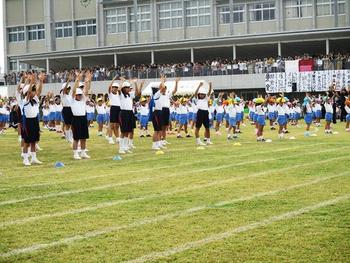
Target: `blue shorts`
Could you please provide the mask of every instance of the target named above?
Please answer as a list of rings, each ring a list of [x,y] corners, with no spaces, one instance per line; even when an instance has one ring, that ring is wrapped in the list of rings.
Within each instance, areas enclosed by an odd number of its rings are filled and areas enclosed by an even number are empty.
[[[227,112],[224,117],[227,122],[229,122],[229,114]]]
[[[170,117],[171,121],[175,121],[176,119],[176,112],[172,112],[170,115]]]
[[[229,118],[229,125],[233,127],[236,126],[236,120],[237,116],[236,114],[236,118],[232,117]]]
[[[48,116],[49,116],[49,121],[55,121],[55,112],[50,112]]]
[[[179,114],[179,121],[180,125],[184,125],[187,124],[188,118],[187,119],[187,114]]]
[[[315,118],[322,118],[322,111],[321,110],[317,110],[315,113]]]
[[[89,121],[93,121],[94,119],[94,113],[87,113],[87,120]]]
[[[311,124],[312,122],[313,117],[312,119],[313,114],[311,113],[306,113],[304,117],[304,120],[306,124]]]
[[[197,113],[193,113],[193,116],[192,121],[196,121],[197,117]]]
[[[256,113],[252,112],[249,112],[249,119],[252,120],[254,119],[254,114]]]
[[[287,119],[286,115],[278,115],[278,116],[277,120],[279,125],[283,126],[287,124]]]
[[[62,121],[62,113],[60,112],[55,112],[55,121]]]
[[[301,116],[300,113],[294,113],[294,117],[293,115],[294,119],[295,120],[299,120]]]
[[[141,115],[140,118],[140,124],[141,128],[147,128],[149,120],[149,116],[147,115]]]
[[[98,124],[103,123],[105,123],[107,120],[107,115],[105,114],[97,114],[96,120]]]
[[[328,112],[327,111],[325,115],[325,119],[327,122],[331,122],[333,119],[333,114]]]
[[[257,122],[258,114],[254,113],[253,117],[253,121],[256,122]]]
[[[5,122],[5,115],[1,114],[0,115],[0,121],[1,123]]]
[[[190,112],[187,114],[188,120],[193,120],[193,117],[194,113],[192,112]]]
[[[268,119],[273,121],[276,120],[276,116],[275,112],[269,112],[268,115]]]
[[[349,122],[350,122],[350,114],[347,114],[346,117],[346,121]]]
[[[243,119],[243,112],[240,112],[236,114],[236,120],[237,122],[241,122]]]
[[[216,116],[216,121],[221,122],[222,122],[224,115],[223,113],[217,113]]]
[[[266,125],[265,124],[265,115],[257,115],[257,123],[262,126]]]
[[[42,118],[44,122],[46,122],[50,121],[49,116],[50,115],[44,115]]]

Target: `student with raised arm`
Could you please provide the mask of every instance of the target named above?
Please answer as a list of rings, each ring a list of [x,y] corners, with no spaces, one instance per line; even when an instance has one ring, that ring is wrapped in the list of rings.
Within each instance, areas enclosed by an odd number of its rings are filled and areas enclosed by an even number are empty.
[[[118,82],[115,81],[117,77],[116,75],[111,82],[108,89],[108,95],[110,104],[110,108],[109,135],[109,144],[115,144],[115,143],[112,136],[115,135],[117,143],[118,143],[120,139],[119,137],[120,121],[119,114],[120,116],[121,106],[120,97],[118,91],[119,86]]]
[[[65,137],[68,142],[73,143],[73,135],[71,127],[73,114],[72,115],[71,104],[73,99],[71,93],[71,91],[70,80],[71,82],[73,77],[70,73],[66,82],[62,84],[62,104],[63,108],[62,110],[62,114],[64,125],[64,131]]]
[[[161,92],[159,100],[162,105],[162,125],[161,123],[162,129],[162,134],[161,143],[164,145],[169,144],[166,140],[166,134],[168,127],[169,129],[170,115],[170,101],[171,99],[176,93],[178,89],[178,83],[180,79],[181,78],[177,78],[175,81],[175,86],[173,91],[172,92],[168,90],[167,86],[164,84],[164,86],[164,87]],[[164,76],[164,83],[165,83],[166,82],[166,78]]]
[[[200,140],[199,133],[200,129],[202,125],[205,127],[205,133],[204,135],[206,139],[206,144],[208,145],[212,144],[210,137],[209,113],[208,108],[209,110],[209,104],[208,106],[210,96],[212,91],[212,84],[210,81],[209,86],[209,90],[207,93],[205,88],[203,87],[203,83],[201,82],[196,90],[194,95],[196,102],[197,108],[198,108],[195,133],[196,141],[197,145],[206,145]]]
[[[121,132],[119,147],[119,154],[133,153],[130,149],[133,145],[133,141],[132,140],[133,136],[134,124],[133,101],[135,97],[141,94],[142,83],[139,88],[138,84],[137,86],[137,81],[135,81],[135,89],[133,92],[132,90],[130,82],[125,80],[124,78],[121,78],[121,88],[118,88],[118,91],[120,99],[120,120],[119,120]],[[130,142],[129,140],[130,137]]]
[[[73,115],[72,119],[73,143],[73,157],[75,160],[88,159],[91,157],[86,154],[86,141],[89,137],[88,123],[86,113],[86,102],[88,98],[88,94],[90,89],[92,75],[91,72],[87,72],[85,78],[85,83],[81,81],[83,77],[84,72],[76,72],[76,78],[72,93],[72,100],[71,107]],[[79,142],[81,149],[79,156],[78,146]]]
[[[23,163],[25,166],[29,166],[32,164],[41,164],[42,162],[38,160],[36,153],[36,144],[40,139],[40,128],[38,114],[39,116],[39,96],[41,95],[43,84],[45,77],[46,77],[44,73],[40,73],[38,77],[39,79],[39,85],[36,84],[36,75],[31,75],[29,79],[30,79],[30,83],[25,85],[22,90],[23,96],[24,98],[22,104],[22,128],[21,132],[22,138],[24,142],[23,155]],[[29,161],[29,157],[28,150],[30,147],[30,151],[31,161]]]

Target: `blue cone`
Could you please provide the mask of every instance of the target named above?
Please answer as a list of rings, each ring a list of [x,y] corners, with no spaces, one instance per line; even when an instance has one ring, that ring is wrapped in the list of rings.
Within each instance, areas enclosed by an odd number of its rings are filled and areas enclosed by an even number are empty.
[[[119,161],[123,159],[118,155],[114,156],[113,159],[115,161]]]
[[[55,168],[61,168],[66,166],[61,162],[56,162],[55,164]]]

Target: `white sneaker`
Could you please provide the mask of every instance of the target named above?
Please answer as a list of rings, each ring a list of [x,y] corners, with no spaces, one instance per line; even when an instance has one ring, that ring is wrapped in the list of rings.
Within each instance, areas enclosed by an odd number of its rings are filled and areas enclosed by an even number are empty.
[[[119,150],[119,154],[126,154],[126,151],[122,150]]]
[[[30,164],[29,159],[24,159],[23,162],[24,165],[27,166],[31,166],[31,162]]]
[[[98,132],[97,135],[98,136],[102,136],[102,132]]]
[[[170,145],[172,143],[167,142],[169,141],[164,140],[164,145]]]
[[[43,163],[36,158],[32,158],[31,163],[32,164],[41,164]]]
[[[214,144],[210,141],[208,141],[207,140],[206,145],[212,145]]]
[[[84,152],[81,153],[81,158],[84,159],[90,159],[90,156],[88,155]]]
[[[126,153],[130,154],[134,153],[129,149],[128,150],[127,148]]]
[[[152,146],[152,150],[156,150],[156,151],[160,150],[160,148],[156,146]]]
[[[137,147],[132,144],[130,144],[129,147],[133,149],[137,149],[135,148]]]
[[[167,149],[167,147],[162,144],[158,147],[161,149]]]
[[[76,154],[74,154],[73,157],[75,160],[81,160],[81,158],[78,153]]]
[[[206,144],[201,141],[200,141],[196,143],[198,144],[196,145],[202,146],[206,146]]]
[[[113,139],[114,138],[110,138],[108,140],[110,145],[111,144],[115,144],[115,143]]]

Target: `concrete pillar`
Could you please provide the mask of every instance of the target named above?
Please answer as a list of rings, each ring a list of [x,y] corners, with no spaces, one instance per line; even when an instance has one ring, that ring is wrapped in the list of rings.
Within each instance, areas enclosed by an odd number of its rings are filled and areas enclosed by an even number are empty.
[[[194,50],[192,47],[190,51],[191,51],[191,62],[194,63]]]
[[[338,5],[338,0],[334,0],[334,26],[337,27],[338,27],[338,12],[339,14]]]
[[[45,34],[45,38],[46,50],[49,51],[53,51],[55,50],[54,45],[54,29],[52,21],[53,21],[52,13],[53,8],[52,7],[52,1],[50,0],[44,0],[44,16]]]
[[[152,38],[154,42],[157,42],[159,39],[159,28],[158,23],[159,19],[158,16],[156,0],[151,0],[151,22]]]
[[[138,12],[138,5],[137,0],[135,0],[133,1],[134,15],[134,42],[137,43],[138,43],[138,14],[137,16]]]
[[[117,66],[118,65],[117,62],[118,64],[117,59],[117,53],[112,54],[114,55],[114,66]]]
[[[98,47],[103,46],[105,46],[105,34],[106,32],[105,27],[106,29],[105,23],[103,6],[102,5],[101,0],[96,0],[96,27],[97,45]]]
[[[248,34],[249,34],[249,30],[250,32],[249,27],[249,6],[246,2],[244,5],[245,5],[245,14],[244,12],[245,16],[245,33]]]
[[[218,28],[217,26],[218,22],[217,9],[216,4],[216,0],[211,0],[210,3],[211,14],[212,14],[210,18],[211,26],[212,36],[215,37],[218,35]]]
[[[327,56],[330,52],[330,45],[328,37],[326,40],[326,54]]]
[[[17,58],[16,65],[16,71],[20,71],[20,62]]]
[[[187,38],[186,29],[186,4],[185,0],[182,0],[182,8],[183,12],[182,16],[183,26],[183,39],[186,39]]]
[[[313,21],[312,25],[313,23],[313,29],[316,29],[317,27],[317,5],[316,0],[313,0],[312,3],[312,8],[313,12],[312,13]]]
[[[72,0],[70,1],[71,11],[71,15],[72,31],[72,35],[73,49],[76,49],[76,36],[75,23],[74,19],[75,21],[75,9],[74,0]]]
[[[230,16],[230,35],[234,35],[234,31],[233,16],[233,0],[229,0],[229,4]]]
[[[50,65],[49,58],[46,58],[46,73],[48,74],[50,71]]]
[[[154,64],[155,62],[154,52],[152,49],[151,54],[151,64]]]
[[[3,43],[4,50],[4,54],[3,61],[2,61],[4,66],[2,74],[3,73],[7,73],[8,71],[8,65],[7,50],[8,43],[7,30],[3,30],[3,32],[2,36],[4,40]],[[3,20],[3,26],[5,29],[7,19],[6,16],[6,1],[2,1],[2,11],[1,9]]]
[[[279,40],[277,44],[278,46],[278,56],[282,56],[282,48],[281,43]]]
[[[79,69],[81,70],[83,66],[82,65],[82,56],[79,56]]]
[[[233,48],[233,59],[234,61],[237,57],[236,50],[236,45],[234,44],[232,48]]]

